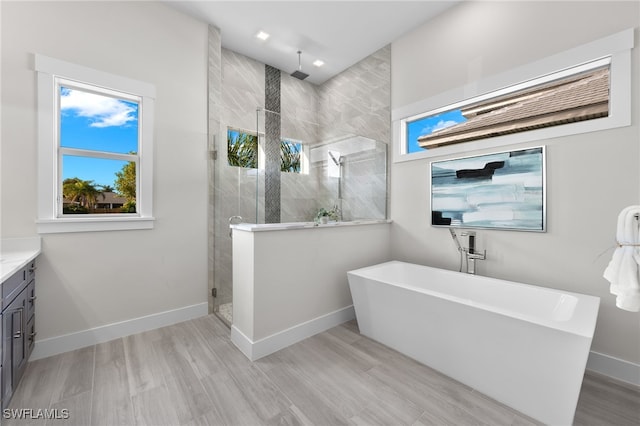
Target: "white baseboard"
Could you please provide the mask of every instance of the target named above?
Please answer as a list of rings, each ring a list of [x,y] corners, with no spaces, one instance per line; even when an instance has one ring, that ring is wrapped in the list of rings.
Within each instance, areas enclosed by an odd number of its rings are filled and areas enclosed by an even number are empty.
[[[322,332],[355,318],[355,311],[352,305],[297,325],[261,339],[254,342],[233,325],[231,328],[231,340],[252,362],[314,335]]]
[[[230,337],[232,342],[244,355],[252,361],[256,361],[253,357],[253,347],[254,343],[243,333],[235,326],[232,324]]]
[[[208,311],[208,302],[198,304],[124,321],[77,332],[36,341],[30,360],[34,360],[105,342],[130,335],[174,324],[207,315]]]
[[[588,358],[586,369],[608,377],[640,387],[640,364],[636,364],[628,361],[613,357],[612,356],[591,351]]]
[[[208,314],[208,303],[203,303],[150,315],[69,334],[36,341],[30,360],[36,360],[115,339],[197,318]],[[254,361],[307,338],[355,318],[355,312],[352,305],[297,325],[254,342],[234,326],[231,327],[231,340],[250,360]],[[586,369],[611,378],[640,387],[640,365],[604,354],[592,351],[589,356]]]

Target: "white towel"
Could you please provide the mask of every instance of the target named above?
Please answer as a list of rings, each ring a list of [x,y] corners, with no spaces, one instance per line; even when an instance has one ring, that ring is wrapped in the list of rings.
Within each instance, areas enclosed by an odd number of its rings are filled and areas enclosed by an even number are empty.
[[[634,312],[640,311],[640,232],[636,215],[640,215],[640,206],[628,206],[619,214],[617,228],[617,237],[618,245],[609,264],[602,275],[611,283],[610,292],[616,296],[616,304],[618,308]]]

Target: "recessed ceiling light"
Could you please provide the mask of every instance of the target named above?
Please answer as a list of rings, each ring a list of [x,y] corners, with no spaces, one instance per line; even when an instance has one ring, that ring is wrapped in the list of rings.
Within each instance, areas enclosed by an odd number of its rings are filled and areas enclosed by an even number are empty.
[[[317,67],[320,67],[325,64],[324,63],[323,61],[318,59],[313,62],[313,65]]]
[[[256,37],[263,41],[267,40],[270,36],[271,35],[263,31],[259,31],[256,35]]]

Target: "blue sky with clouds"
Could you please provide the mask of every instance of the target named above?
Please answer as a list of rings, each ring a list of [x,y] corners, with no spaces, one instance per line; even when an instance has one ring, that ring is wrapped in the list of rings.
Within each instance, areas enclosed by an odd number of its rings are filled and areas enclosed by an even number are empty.
[[[460,110],[454,110],[435,115],[426,117],[407,123],[407,153],[410,153],[424,151],[424,149],[419,146],[417,139],[421,136],[430,134],[435,131],[440,130],[465,121],[467,120],[462,114]]]
[[[138,152],[138,113],[139,109],[137,103],[91,93],[79,90],[61,87],[60,94],[60,108],[61,112],[60,129],[60,142],[62,147],[111,152],[118,153]],[[91,180],[98,185],[114,185],[115,173],[121,170],[126,161],[64,155],[62,164],[63,178],[77,177],[84,180]]]

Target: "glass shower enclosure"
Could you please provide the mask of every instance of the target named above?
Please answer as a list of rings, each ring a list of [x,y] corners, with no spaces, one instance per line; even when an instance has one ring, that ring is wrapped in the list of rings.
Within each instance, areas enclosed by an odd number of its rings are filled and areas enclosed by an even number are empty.
[[[214,296],[213,311],[228,324],[232,324],[232,240],[229,228],[230,220],[256,224],[269,223],[314,222],[321,210],[331,211],[333,220],[346,221],[373,219],[386,219],[387,207],[387,144],[363,136],[348,134],[328,140],[319,140],[317,124],[298,119],[286,120],[277,113],[258,108],[254,129],[227,128],[226,140],[219,141],[214,180]]]

